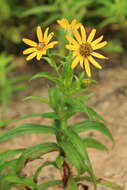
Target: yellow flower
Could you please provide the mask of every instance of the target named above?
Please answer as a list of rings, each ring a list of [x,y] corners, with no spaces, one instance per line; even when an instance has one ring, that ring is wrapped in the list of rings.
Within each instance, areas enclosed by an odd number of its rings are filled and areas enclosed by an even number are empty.
[[[37,32],[36,30],[37,34],[38,42],[34,42],[34,41],[24,38],[22,39],[24,43],[32,47],[26,49],[26,50],[23,51],[23,54],[29,54],[26,59],[27,61],[33,59],[35,57],[38,59],[36,60],[40,60],[42,56],[46,54],[47,49],[55,47],[53,46],[59,42],[55,41],[51,42],[50,41],[52,38],[54,34],[53,32],[49,34],[48,33],[49,28],[46,28],[45,33],[44,31],[44,36],[43,34],[40,26],[38,26],[37,28]]]
[[[92,29],[91,33],[89,35],[87,39],[86,34],[86,32],[84,27],[82,25],[80,28],[80,32],[82,33],[79,33],[79,31],[75,29],[73,32],[74,36],[74,38],[68,35],[66,37],[70,44],[66,45],[66,48],[74,51],[73,54],[74,59],[71,66],[73,70],[78,64],[84,69],[85,69],[88,76],[91,77],[90,63],[92,63],[96,68],[100,69],[102,68],[100,64],[93,58],[93,56],[102,59],[107,59],[107,58],[99,53],[95,52],[95,50],[99,49],[105,46],[108,43],[105,41],[101,42],[103,38],[103,35],[98,38],[95,40],[92,39],[94,38],[96,31],[96,29]]]
[[[70,30],[74,31],[72,30],[77,29],[79,28],[81,24],[78,24],[76,20],[77,19],[71,20],[73,21],[69,24],[68,20],[66,19],[60,19],[62,20],[57,20],[57,22],[65,31],[70,29]]]

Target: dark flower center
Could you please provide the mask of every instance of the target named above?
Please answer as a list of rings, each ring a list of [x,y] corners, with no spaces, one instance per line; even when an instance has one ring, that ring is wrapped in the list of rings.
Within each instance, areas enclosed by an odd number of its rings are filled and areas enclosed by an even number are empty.
[[[89,56],[93,51],[93,50],[90,44],[88,43],[83,43],[85,44],[81,44],[79,50],[80,54],[85,57]]]
[[[43,42],[39,42],[37,45],[37,47],[36,47],[38,51],[42,51],[45,45]]]

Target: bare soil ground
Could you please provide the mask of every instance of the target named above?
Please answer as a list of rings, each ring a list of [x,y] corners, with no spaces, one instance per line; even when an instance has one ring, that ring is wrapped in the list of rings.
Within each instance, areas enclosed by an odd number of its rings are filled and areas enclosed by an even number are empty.
[[[112,144],[108,139],[104,137],[100,134],[93,131],[88,134],[93,136],[104,143],[109,147],[109,152],[103,152],[93,149],[89,149],[89,155],[94,167],[95,172],[98,177],[112,181],[124,186],[125,190],[127,190],[127,69],[120,67],[113,68],[109,68],[101,71],[100,81],[92,86],[91,89],[95,94],[87,103],[92,107],[105,118],[105,122],[109,127],[113,135],[115,140],[115,144]],[[46,135],[41,135],[31,134],[29,135],[24,135],[20,137],[17,137],[7,142],[1,144],[0,146],[1,152],[8,149],[21,148],[31,146],[45,141],[54,141],[54,137]],[[33,100],[23,102],[25,101],[19,100],[21,101],[12,101],[9,112],[10,116],[13,117],[18,116],[16,117],[22,116],[29,113],[48,112],[50,108]],[[24,95],[36,95],[44,97],[48,95],[43,81],[41,87],[33,86],[31,82],[29,91]],[[44,180],[50,178],[56,179],[59,178],[58,172],[51,167],[43,170],[43,177],[40,178],[40,180]],[[48,124],[51,122],[48,119],[32,118],[12,124],[8,127],[13,127],[21,123],[28,122]],[[28,164],[24,172],[29,176],[31,176],[36,167],[41,161],[36,161]],[[82,114],[78,114],[73,118],[73,122],[82,121],[84,118]],[[56,153],[52,154],[49,154],[44,158],[52,160]],[[57,186],[49,189],[52,190],[58,190]],[[109,190],[106,188],[100,187],[101,190]]]

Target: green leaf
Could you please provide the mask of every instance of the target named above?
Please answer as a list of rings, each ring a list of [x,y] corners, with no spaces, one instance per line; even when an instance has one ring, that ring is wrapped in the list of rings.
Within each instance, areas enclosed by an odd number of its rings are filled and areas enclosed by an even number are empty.
[[[100,179],[98,179],[98,184],[100,184],[106,187],[111,188],[117,190],[124,190],[124,187],[121,186],[117,184],[106,180]]]
[[[82,103],[80,104],[79,105],[80,108],[78,109],[82,112],[85,112],[90,118],[97,119],[104,121],[104,119],[94,110],[88,106]]]
[[[26,100],[34,99],[38,101],[49,105],[49,101],[45,98],[40,97],[36,96],[29,96],[23,99]]]
[[[61,184],[63,182],[60,180],[53,180],[49,181],[45,183],[38,185],[39,186],[39,190],[44,190],[50,187],[51,187]]]
[[[56,87],[54,88],[50,88],[49,91],[49,99],[51,107],[55,110],[56,113],[59,113],[61,111],[61,107],[62,107],[64,100],[65,102],[63,94],[61,90],[62,89],[60,89]]]
[[[0,137],[0,142],[6,141],[7,140],[16,136],[18,136],[22,134],[22,135],[28,133],[37,133],[42,134],[40,133],[47,134],[55,134],[55,128],[51,126],[37,124],[29,123],[25,123],[27,124],[22,124],[18,126],[17,127],[10,130],[1,136]]]
[[[107,127],[102,122],[96,121],[92,120],[94,121],[88,121],[90,120],[82,122],[75,124],[70,126],[74,129],[73,130],[79,133],[81,132],[85,132],[91,130],[96,130],[100,132],[106,136],[113,141],[113,139],[112,135]]]
[[[42,14],[48,12],[54,12],[58,9],[57,8],[56,6],[48,5],[39,6],[41,5],[34,7],[23,12],[22,13],[20,16],[21,17],[26,17],[30,15],[35,15]]]
[[[74,115],[76,113],[80,112],[84,112],[89,118],[103,120],[101,121],[105,120],[95,111],[91,108],[89,106],[85,105],[83,101],[79,100],[79,98],[68,98],[68,106],[69,104],[71,108],[70,112],[70,116]]]
[[[58,78],[54,77],[50,74],[47,72],[41,72],[36,74],[30,79],[32,80],[38,78],[46,78],[54,82],[58,82]]]
[[[57,66],[55,62],[53,62],[53,60],[51,58],[47,57],[43,57],[43,59],[47,61],[49,65],[55,69],[56,70],[57,70]]]
[[[61,170],[63,163],[65,158],[63,156],[59,155],[58,156],[56,159],[55,163],[57,168]]]
[[[17,166],[16,171],[20,171],[24,165],[26,161],[30,161],[41,157],[43,155],[50,152],[59,150],[59,149],[56,143],[50,143],[46,142],[48,143],[44,143],[36,145],[26,149],[23,153],[19,158],[17,161]]]
[[[64,133],[67,137],[69,142],[70,141],[71,142],[77,151],[82,157],[82,158],[90,167],[91,170],[92,168],[92,167],[88,157],[88,155],[85,149],[84,143],[80,136],[79,137],[77,133],[76,135],[76,132],[71,129],[66,129],[68,130],[64,130]]]
[[[28,86],[25,84],[21,84],[19,85],[14,85],[11,87],[13,92],[19,91],[22,90]]]
[[[20,153],[21,153],[26,149],[17,149],[13,150],[9,150],[5,152],[0,153],[0,165],[5,161],[9,159],[11,157],[15,156]]]
[[[82,174],[86,169],[85,164],[82,158],[79,154],[78,152],[73,145],[73,144],[67,141],[65,143],[65,141],[63,142],[59,142],[60,147],[62,148],[66,155],[68,162],[70,162],[76,169],[78,173],[78,174]]]
[[[54,119],[59,119],[59,118],[55,112],[46,112],[48,113],[43,113],[42,117]]]
[[[67,190],[78,190],[78,187],[74,178],[70,177],[68,181],[68,185],[66,189]]]
[[[82,101],[86,101],[87,100],[92,96],[95,94],[92,93],[88,93],[90,94],[81,95],[78,97],[77,98]]]
[[[38,167],[34,174],[33,178],[34,182],[37,182],[38,180],[38,178],[43,168],[47,166],[51,165],[55,166],[55,164],[56,163],[47,161],[45,162],[40,166]]]
[[[96,177],[97,184],[99,184],[106,187],[111,188],[114,190],[124,190],[124,188],[119,185],[117,185],[117,184],[103,179],[97,178]],[[90,177],[88,176],[79,176],[81,177],[77,177],[74,179],[78,182],[81,181],[85,181],[92,182]]]
[[[90,175],[93,180],[93,182],[96,186],[96,181],[93,171],[92,166],[87,153],[86,148],[84,145],[84,143],[80,136],[78,136],[78,135],[74,130],[73,132],[73,128],[71,129],[64,130],[65,135],[68,137],[68,141],[70,141],[73,145],[77,151],[78,153],[79,154],[80,154],[85,163],[86,169],[87,171]]]
[[[17,161],[17,159],[12,159],[14,160],[7,161],[1,164],[0,167],[0,172],[7,168],[8,169],[10,169],[11,173],[14,172],[15,172],[16,165]],[[13,171],[12,172],[12,170],[13,170]]]
[[[54,118],[52,119],[58,119],[58,117],[55,112],[48,112],[46,113],[35,113],[26,115],[18,118],[14,120],[9,121],[9,123],[13,123],[18,121],[23,120],[34,117],[39,117],[52,118],[50,119]]]
[[[33,181],[32,179],[28,178],[22,178],[15,175],[8,175],[5,177],[3,178],[8,182],[19,184],[22,184],[32,188],[32,190],[35,190],[33,189],[38,187],[37,186]]]
[[[108,151],[107,147],[100,142],[95,139],[94,139],[90,137],[84,137],[83,140],[84,144],[87,149],[87,147],[90,148],[94,148],[104,151]]]

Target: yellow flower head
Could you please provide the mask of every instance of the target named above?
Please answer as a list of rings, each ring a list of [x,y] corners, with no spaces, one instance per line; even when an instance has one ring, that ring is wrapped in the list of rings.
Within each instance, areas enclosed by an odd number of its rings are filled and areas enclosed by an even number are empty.
[[[57,20],[57,22],[65,31],[70,29],[70,30],[74,31],[72,30],[77,29],[79,28],[81,24],[78,24],[76,20],[77,19],[71,20],[73,21],[69,24],[68,20],[66,19],[60,19],[62,20]]]
[[[45,33],[44,31],[44,36],[43,34],[40,26],[38,26],[37,29],[37,34],[38,42],[35,42],[31,40],[24,38],[22,39],[24,43],[32,47],[26,49],[26,50],[23,51],[23,54],[29,54],[26,59],[27,61],[33,59],[36,55],[37,60],[40,60],[42,56],[46,54],[47,49],[55,47],[53,46],[59,42],[55,41],[51,42],[50,41],[52,38],[54,34],[53,32],[49,34],[48,33],[49,28],[46,28]]]
[[[102,68],[100,64],[93,58],[93,56],[102,59],[107,59],[107,58],[99,53],[95,52],[95,50],[99,49],[105,46],[108,43],[105,41],[101,42],[103,38],[103,36],[101,36],[95,40],[93,40],[96,32],[96,29],[92,29],[91,33],[89,35],[87,39],[86,32],[84,26],[80,26],[80,33],[76,28],[73,32],[74,36],[74,38],[68,35],[66,36],[67,40],[71,43],[68,45],[66,45],[66,48],[74,51],[73,54],[74,59],[71,66],[73,70],[78,64],[84,69],[85,69],[88,76],[91,77],[90,63],[92,63],[96,68],[100,69]]]

